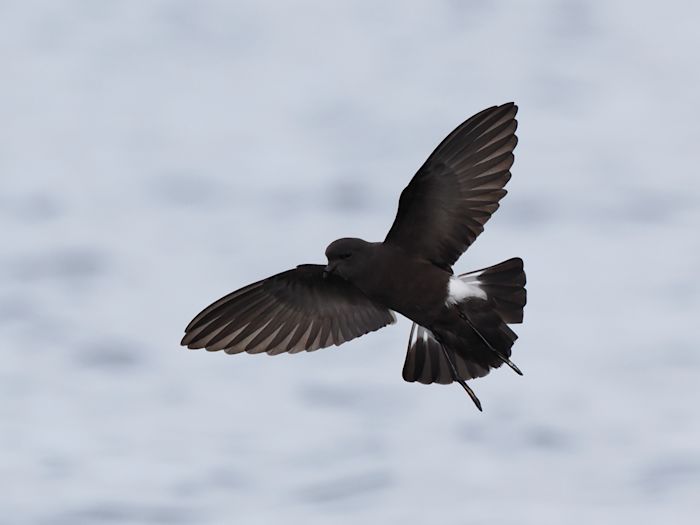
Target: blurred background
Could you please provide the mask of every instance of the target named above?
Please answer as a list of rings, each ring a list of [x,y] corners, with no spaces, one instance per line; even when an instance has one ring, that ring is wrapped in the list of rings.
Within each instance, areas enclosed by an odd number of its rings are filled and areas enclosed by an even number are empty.
[[[428,523],[485,524],[695,523],[700,509],[700,430],[697,327],[700,310],[700,188],[695,163],[700,135],[699,9],[696,2],[478,1],[377,2],[135,1],[0,2],[0,215],[2,222],[0,261],[0,524]],[[438,142],[465,118],[486,107],[512,100],[520,104],[519,144],[508,195],[480,238],[455,267],[461,273],[520,255],[526,262],[529,301],[513,354],[525,377],[503,369],[472,383],[486,410],[479,414],[458,386],[406,384],[401,375],[410,323],[406,321],[338,348],[280,357],[213,354],[178,347],[184,327],[200,309],[231,290],[301,263],[323,263],[326,244],[343,235],[381,241],[393,219],[401,190]]]

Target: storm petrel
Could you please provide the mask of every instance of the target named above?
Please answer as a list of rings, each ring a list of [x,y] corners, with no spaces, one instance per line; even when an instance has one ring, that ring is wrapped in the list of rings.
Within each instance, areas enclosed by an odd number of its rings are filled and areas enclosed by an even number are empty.
[[[358,238],[343,238],[333,242],[326,248],[327,265],[305,264],[234,291],[205,308],[188,325],[181,343],[189,348],[216,351],[278,354],[313,350],[341,344],[395,322],[395,311],[413,320],[403,372],[405,381],[442,384],[459,383],[481,411],[481,403],[465,381],[484,376],[504,363],[521,375],[520,370],[509,360],[516,335],[508,324],[521,323],[526,302],[525,277],[521,258],[514,258],[490,267],[455,276],[451,267],[474,241],[507,192],[504,187],[510,178],[516,144],[517,105],[510,103],[483,110],[462,123],[440,143],[400,195],[397,217],[383,242],[368,242]]]

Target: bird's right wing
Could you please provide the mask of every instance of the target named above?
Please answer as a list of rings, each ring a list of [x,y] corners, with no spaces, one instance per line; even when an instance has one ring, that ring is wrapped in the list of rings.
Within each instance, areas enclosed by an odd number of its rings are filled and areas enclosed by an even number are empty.
[[[484,225],[499,206],[499,202],[507,193],[504,187],[511,177],[510,170],[514,160],[513,151],[517,143],[515,118],[518,108],[512,103],[489,108],[471,117],[455,129],[434,151],[402,192],[396,217],[384,243],[398,246],[443,268],[448,270],[484,229]]]
[[[243,352],[277,354],[287,352],[309,351],[340,344],[395,322],[395,317],[389,309],[372,301],[353,285],[331,274],[324,278],[322,265],[302,265],[294,269],[270,277],[233,292],[215,302],[196,316],[188,325],[181,343],[191,349],[205,348],[210,351],[223,350],[230,354]]]

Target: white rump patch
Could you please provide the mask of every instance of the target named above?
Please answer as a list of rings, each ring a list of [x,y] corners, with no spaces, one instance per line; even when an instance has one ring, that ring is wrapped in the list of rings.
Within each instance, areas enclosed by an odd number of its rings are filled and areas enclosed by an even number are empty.
[[[451,277],[449,281],[447,293],[446,304],[450,305],[459,303],[470,298],[477,298],[485,300],[487,299],[487,295],[480,285],[476,274],[472,274],[464,277],[468,279],[463,278]]]

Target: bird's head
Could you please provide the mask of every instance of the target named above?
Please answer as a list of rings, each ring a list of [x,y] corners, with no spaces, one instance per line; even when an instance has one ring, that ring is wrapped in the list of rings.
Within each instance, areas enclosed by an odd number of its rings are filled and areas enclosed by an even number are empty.
[[[328,260],[328,263],[324,271],[325,275],[332,274],[337,275],[346,280],[351,280],[357,272],[361,270],[369,259],[369,254],[372,243],[370,243],[358,238],[342,238],[331,243],[326,249],[325,254]]]

